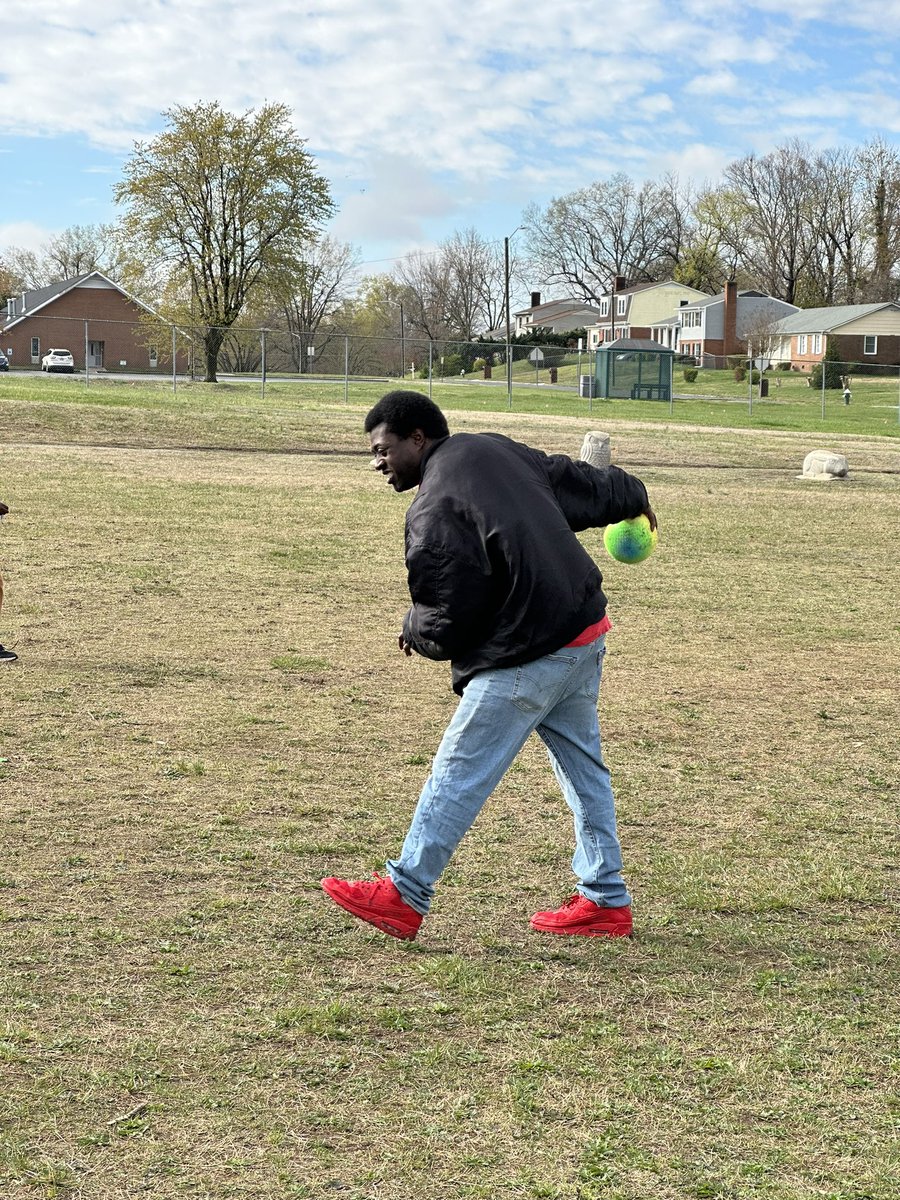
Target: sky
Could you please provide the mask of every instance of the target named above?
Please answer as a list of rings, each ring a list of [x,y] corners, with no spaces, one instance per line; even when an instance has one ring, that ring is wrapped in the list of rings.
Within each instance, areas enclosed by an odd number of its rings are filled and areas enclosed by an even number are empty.
[[[622,171],[639,183],[672,172],[697,186],[718,181],[727,162],[751,153],[762,156],[795,136],[818,148],[861,144],[876,137],[900,143],[900,0],[623,0],[617,5],[570,0],[346,0],[239,2],[232,0],[5,0],[0,59],[0,247],[36,248],[67,227],[113,221],[118,215],[112,192],[136,140],[148,140],[164,126],[166,108],[212,100],[237,113],[274,101],[286,103],[339,208],[326,232],[354,246],[367,274],[389,271],[402,255],[433,249],[456,231],[473,228],[492,241],[514,236],[525,210]]]

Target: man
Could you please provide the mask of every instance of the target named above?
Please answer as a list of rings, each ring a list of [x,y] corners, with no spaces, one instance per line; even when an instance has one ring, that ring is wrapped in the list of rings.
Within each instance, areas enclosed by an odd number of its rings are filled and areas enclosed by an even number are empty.
[[[387,878],[351,882],[332,877],[322,880],[323,889],[340,907],[394,937],[412,940],[430,906],[436,882],[465,834],[532,730],[542,737],[564,796],[574,815],[576,850],[571,864],[579,882],[575,894],[558,910],[535,913],[530,926],[543,932],[584,936],[626,937],[632,933],[631,901],[623,881],[612,790],[601,753],[597,704],[608,619],[600,572],[575,532],[643,514],[657,527],[643,483],[616,467],[599,469],[562,455],[550,456],[495,433],[452,435],[442,411],[421,393],[400,390],[388,394],[366,415],[365,426],[374,456],[372,465],[398,493],[419,488],[406,516],[406,563],[412,602],[398,640],[402,652],[451,662],[453,687],[461,699],[436,754],[399,857],[387,863]]]
[[[7,649],[0,643],[0,664],[4,663],[8,663],[16,661],[18,656],[12,651]],[[0,521],[9,512],[8,506],[4,503],[0,501]],[[0,610],[2,610],[3,595],[4,595],[2,575],[0,577]]]

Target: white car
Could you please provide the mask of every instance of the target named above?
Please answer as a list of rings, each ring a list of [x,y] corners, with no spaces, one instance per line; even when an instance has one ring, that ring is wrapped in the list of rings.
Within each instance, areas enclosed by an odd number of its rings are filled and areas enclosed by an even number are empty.
[[[42,357],[41,370],[47,372],[74,373],[74,359],[72,353],[66,349],[51,349]]]

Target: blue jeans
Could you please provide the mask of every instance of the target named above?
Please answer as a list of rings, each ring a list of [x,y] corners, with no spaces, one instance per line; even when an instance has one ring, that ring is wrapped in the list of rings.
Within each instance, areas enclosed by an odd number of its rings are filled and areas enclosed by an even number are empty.
[[[576,847],[572,862],[579,892],[601,906],[615,907],[631,903],[621,873],[622,865],[609,772],[602,759],[597,707],[605,643],[603,636],[590,645],[566,648],[519,667],[491,669],[478,673],[468,684],[441,741],[398,859],[386,863],[388,872],[405,901],[420,913],[428,912],[437,881],[457,847],[531,732],[536,730],[545,745],[565,799],[573,813]]]

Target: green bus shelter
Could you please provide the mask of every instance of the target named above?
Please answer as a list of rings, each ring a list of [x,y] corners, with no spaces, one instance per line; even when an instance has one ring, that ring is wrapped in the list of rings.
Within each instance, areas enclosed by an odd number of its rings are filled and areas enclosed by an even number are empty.
[[[674,356],[674,351],[650,339],[637,339],[621,338],[599,348],[596,352],[595,374],[596,378],[596,396],[604,398],[671,400]]]

